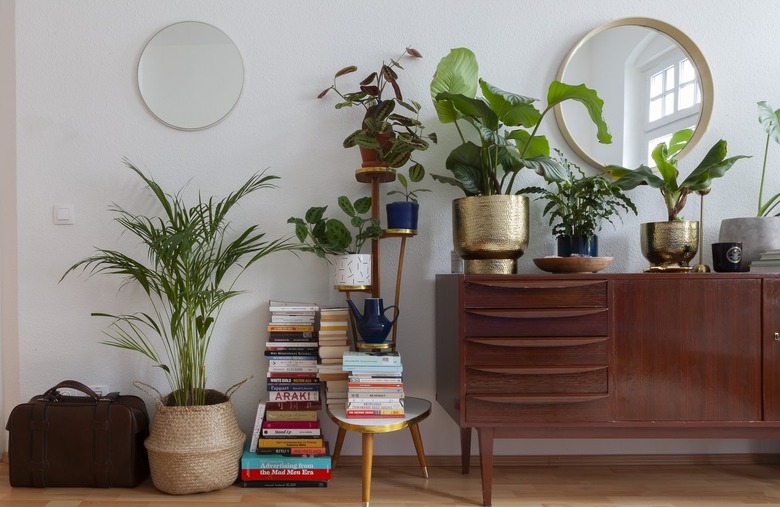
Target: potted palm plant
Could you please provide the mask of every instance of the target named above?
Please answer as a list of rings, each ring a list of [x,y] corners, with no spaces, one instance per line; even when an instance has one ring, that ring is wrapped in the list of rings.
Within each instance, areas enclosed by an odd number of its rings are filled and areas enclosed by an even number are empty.
[[[543,173],[544,178],[552,188],[536,187],[527,187],[520,190],[520,194],[540,194],[536,199],[546,201],[542,214],[548,217],[552,232],[556,239],[557,255],[561,257],[581,256],[594,257],[598,256],[598,233],[606,221],[614,225],[614,217],[622,218],[621,214],[631,212],[637,215],[637,210],[634,204],[615,181],[602,174],[586,176],[580,167],[566,159],[557,149],[559,163],[564,167],[563,179],[551,178]]]
[[[651,263],[650,270],[689,270],[688,264],[698,251],[699,221],[684,221],[680,216],[690,194],[695,192],[706,193],[711,187],[713,179],[724,176],[734,163],[746,156],[736,156],[727,158],[727,143],[723,139],[716,142],[701,161],[682,182],[678,182],[679,170],[676,156],[689,141],[693,133],[692,129],[683,129],[673,134],[669,142],[659,143],[654,149],[651,156],[657,167],[658,175],[648,166],[642,165],[633,170],[614,165],[607,166],[606,171],[616,178],[618,186],[626,191],[641,185],[647,185],[659,189],[663,199],[667,216],[667,221],[644,223],[640,225],[640,232],[642,252]]]
[[[241,200],[260,189],[273,188],[276,176],[255,173],[237,190],[220,200],[200,198],[189,206],[178,193],[170,194],[126,159],[125,164],[141,179],[155,200],[158,209],[148,215],[131,211],[114,204],[110,209],[125,232],[140,240],[146,256],[136,257],[108,248],[99,248],[95,254],[77,262],[62,277],[76,271],[98,274],[120,275],[126,284],[138,285],[147,297],[151,310],[116,315],[103,313],[92,314],[112,320],[104,344],[140,353],[163,371],[171,394],[156,397],[157,410],[146,443],[153,483],[160,490],[174,494],[202,492],[227,487],[235,481],[245,436],[238,427],[230,400],[231,388],[223,393],[207,387],[206,359],[215,335],[216,324],[226,302],[242,293],[233,288],[239,277],[253,264],[271,253],[294,248],[286,239],[268,240],[255,224],[234,234],[226,217]]]
[[[766,251],[780,248],[780,211],[778,207],[780,203],[780,192],[764,200],[764,190],[769,150],[771,144],[780,144],[780,109],[775,110],[765,101],[759,101],[758,106],[758,120],[766,134],[756,216],[725,219],[721,223],[719,238],[719,242],[740,242],[743,246],[743,267],[757,259]]]
[[[325,216],[328,206],[313,206],[309,208],[303,218],[290,217],[287,222],[294,225],[296,237],[301,242],[299,249],[313,253],[321,258],[332,257],[334,268],[334,285],[338,287],[349,287],[354,289],[371,286],[371,255],[361,253],[364,244],[368,241],[380,238],[383,232],[378,220],[370,215],[373,200],[368,196],[360,197],[353,202],[346,196],[340,196],[337,201],[339,207],[348,217],[352,230],[341,220]]]
[[[516,259],[526,250],[528,238],[528,197],[514,194],[518,172],[525,168],[545,173],[552,179],[563,179],[564,168],[550,156],[548,139],[538,133],[543,117],[557,105],[565,101],[574,100],[586,106],[591,119],[597,127],[597,138],[602,144],[612,141],[602,114],[603,102],[594,91],[583,85],[574,86],[555,81],[549,87],[546,107],[540,112],[535,106],[536,99],[505,91],[480,78],[476,56],[467,48],[456,48],[440,61],[430,87],[432,97],[440,122],[455,124],[461,143],[450,152],[445,166],[451,176],[432,174],[433,179],[461,188],[466,197],[453,201],[453,230],[455,249],[465,260],[464,266],[466,273],[511,273],[515,271]],[[468,132],[463,129],[461,124],[472,126]]]
[[[434,133],[424,134],[424,125],[419,121],[420,104],[413,100],[404,99],[398,80],[397,69],[403,69],[399,58],[380,63],[379,70],[371,72],[357,84],[357,88],[352,91],[345,91],[338,86],[339,79],[358,70],[354,65],[344,67],[335,73],[332,85],[320,92],[318,98],[322,99],[332,90],[343,100],[335,105],[336,109],[355,107],[362,107],[364,111],[361,121],[361,126],[346,137],[342,143],[345,148],[359,147],[363,160],[362,167],[387,167],[393,169],[404,166],[409,161],[420,164],[412,159],[413,152],[427,150],[430,142],[436,143],[437,139]],[[420,52],[408,46],[400,57],[422,58]],[[388,88],[392,89],[392,96],[388,92]]]

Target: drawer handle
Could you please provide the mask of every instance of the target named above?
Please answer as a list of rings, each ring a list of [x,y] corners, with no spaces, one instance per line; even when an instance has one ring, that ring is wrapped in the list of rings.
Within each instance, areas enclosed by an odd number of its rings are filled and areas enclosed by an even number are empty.
[[[563,309],[523,310],[467,310],[467,313],[480,316],[513,319],[533,319],[556,318],[567,318],[584,316],[607,312],[607,308],[572,309]]]
[[[470,366],[466,368],[478,372],[513,375],[555,375],[583,373],[606,370],[608,366],[594,366],[554,367],[486,367]]]
[[[511,395],[507,396],[485,395],[469,395],[469,399],[503,404],[538,405],[565,404],[585,403],[600,400],[608,397],[608,394],[582,394],[578,395]]]
[[[566,338],[466,338],[466,341],[475,344],[508,348],[543,348],[575,347],[606,342],[608,337],[568,337]]]
[[[596,285],[605,285],[606,281],[602,280],[588,281],[590,280],[583,280],[579,281],[561,281],[557,282],[543,281],[538,282],[522,281],[513,282],[499,281],[469,281],[465,283],[468,285],[481,286],[502,289],[563,289],[577,287],[584,287]]]

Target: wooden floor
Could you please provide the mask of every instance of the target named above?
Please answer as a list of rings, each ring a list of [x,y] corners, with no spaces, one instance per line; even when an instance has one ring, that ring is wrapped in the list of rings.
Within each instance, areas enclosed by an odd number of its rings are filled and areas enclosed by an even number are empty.
[[[605,465],[588,466],[580,465],[503,466],[494,468],[493,506],[498,507],[726,507],[768,505],[780,506],[780,465],[711,464],[707,465],[636,465],[623,466]],[[360,466],[338,466],[327,488],[268,489],[232,487],[213,493],[183,496],[173,496],[158,492],[149,481],[134,489],[10,488],[8,481],[8,463],[0,463],[0,507],[155,507],[250,505],[269,507],[325,507],[360,506],[361,476]],[[459,467],[441,466],[429,467],[430,479],[424,480],[416,467],[375,466],[371,502],[372,507],[481,506],[481,489],[479,468],[473,468],[469,475],[461,475]]]

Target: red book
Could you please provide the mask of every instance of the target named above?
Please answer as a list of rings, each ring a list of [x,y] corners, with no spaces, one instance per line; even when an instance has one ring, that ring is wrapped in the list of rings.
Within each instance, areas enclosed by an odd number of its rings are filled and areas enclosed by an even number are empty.
[[[331,469],[304,469],[298,468],[252,469],[247,469],[241,468],[241,480],[331,480]]]
[[[320,426],[318,421],[264,421],[262,427],[272,429],[300,429],[319,428]]]
[[[317,378],[318,375],[317,372],[268,372],[267,375],[268,378],[297,378],[302,379],[313,378]]]

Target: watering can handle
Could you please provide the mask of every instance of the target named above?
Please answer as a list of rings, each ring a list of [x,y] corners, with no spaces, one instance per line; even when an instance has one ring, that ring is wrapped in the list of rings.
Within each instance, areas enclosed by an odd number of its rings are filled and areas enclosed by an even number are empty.
[[[400,309],[396,306],[395,305],[385,308],[384,312],[385,314],[388,310],[393,309],[395,310],[394,315],[394,316],[391,321],[391,323],[394,323],[397,319],[400,313]]]

